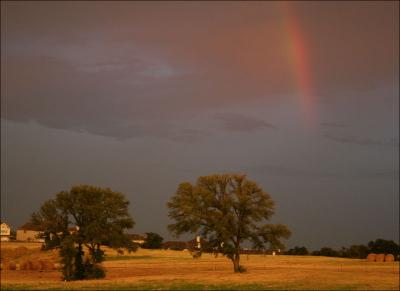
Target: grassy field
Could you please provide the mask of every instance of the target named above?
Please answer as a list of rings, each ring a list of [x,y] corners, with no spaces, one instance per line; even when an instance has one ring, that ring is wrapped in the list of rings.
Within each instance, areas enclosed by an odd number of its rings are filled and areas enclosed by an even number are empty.
[[[103,264],[106,270],[107,274],[105,279],[76,282],[63,282],[59,271],[1,270],[1,290],[30,290],[34,289],[69,290],[141,290],[145,289],[158,290],[230,290],[234,289],[247,290],[275,290],[279,289],[290,290],[399,290],[399,263],[374,263],[363,260],[320,257],[302,256],[303,257],[286,256],[242,255],[242,264],[247,268],[247,272],[242,274],[233,273],[231,262],[225,258],[205,254],[199,259],[193,259],[187,251],[147,250],[139,249],[136,253],[126,254],[122,256],[111,250],[106,251],[107,259]],[[28,258],[33,260],[43,258],[49,259],[57,262],[57,252],[41,252],[39,244],[1,243],[1,250],[2,262],[12,260],[16,262]],[[12,250],[22,246],[28,249],[26,253],[12,256]]]

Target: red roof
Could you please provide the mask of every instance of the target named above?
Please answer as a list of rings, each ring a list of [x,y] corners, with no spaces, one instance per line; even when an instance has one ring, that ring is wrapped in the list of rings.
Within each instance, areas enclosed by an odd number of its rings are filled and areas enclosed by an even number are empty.
[[[43,229],[42,229],[38,226],[34,225],[30,222],[28,222],[24,224],[17,229],[18,230],[26,230],[39,231],[43,231]]]

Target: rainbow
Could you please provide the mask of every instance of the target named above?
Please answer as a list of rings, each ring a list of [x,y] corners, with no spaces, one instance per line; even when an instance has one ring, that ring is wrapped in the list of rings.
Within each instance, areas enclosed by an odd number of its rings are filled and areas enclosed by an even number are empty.
[[[293,66],[294,73],[294,77],[296,81],[299,92],[300,106],[307,125],[311,126],[315,124],[315,98],[314,89],[312,83],[312,77],[310,65],[309,50],[306,43],[306,39],[301,27],[300,23],[297,17],[289,3],[285,1],[281,1],[284,19],[284,24],[286,32],[289,52],[290,62]]]

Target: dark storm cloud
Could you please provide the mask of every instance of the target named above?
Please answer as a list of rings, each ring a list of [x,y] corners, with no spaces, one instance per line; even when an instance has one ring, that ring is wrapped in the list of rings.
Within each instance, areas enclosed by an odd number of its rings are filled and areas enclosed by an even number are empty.
[[[187,142],[189,143],[198,141],[207,137],[211,135],[210,133],[202,130],[194,129],[182,129],[176,131],[167,137],[169,139],[173,141],[183,142]]]
[[[215,118],[223,122],[223,129],[230,131],[238,131],[249,132],[262,129],[268,128],[273,129],[277,128],[273,125],[264,121],[264,120],[252,117],[234,113],[219,113],[214,115]]]
[[[251,167],[246,170],[252,173],[259,173],[264,174],[268,176],[289,177],[294,178],[317,178],[319,179],[324,178],[345,180],[348,179],[389,179],[393,180],[398,176],[399,172],[399,168],[385,169],[370,169],[366,168],[354,169],[344,168],[339,171],[325,170],[318,170],[299,168],[293,168],[276,165],[261,165],[257,166]]]
[[[348,126],[350,125],[341,123],[329,122],[323,122],[319,124],[324,127],[343,128],[348,127],[350,127]]]
[[[279,3],[222,4],[218,3],[155,3],[129,2],[95,3],[7,2],[2,8],[2,69],[3,75],[2,90],[8,97],[2,109],[2,117],[17,121],[35,120],[46,126],[81,131],[123,139],[141,136],[165,137],[177,130],[176,124],[203,111],[225,107],[233,102],[241,105],[264,97],[270,106],[287,94],[297,94],[294,65],[289,46],[290,36],[285,29],[287,20]],[[371,3],[338,5],[315,3],[310,7],[304,3],[292,3],[310,53],[313,82],[320,92],[354,92],[354,88],[376,88],[392,77],[397,58],[398,40],[394,36],[396,31],[395,3],[385,3],[378,5]],[[251,130],[258,123],[243,119],[243,125],[231,117],[225,117],[226,129]]]
[[[381,237],[398,238],[398,119],[399,3],[392,1],[337,1],[291,1],[292,16],[287,15],[281,1],[249,2],[181,2],[97,1],[89,2],[45,1],[41,2],[1,1],[1,156],[1,217],[15,227],[23,224],[42,202],[59,191],[78,183],[88,183],[121,191],[132,201],[131,210],[136,222],[135,232],[156,231],[168,238],[166,203],[182,181],[195,181],[198,176],[222,172],[243,172],[273,194],[279,208],[277,219],[289,224],[293,231],[292,243],[313,247],[350,245]],[[307,101],[302,82],[306,79],[315,97]],[[293,43],[304,44],[303,50],[294,51]],[[310,116],[314,116],[315,124],[304,123]],[[309,228],[310,223],[319,231],[317,236]],[[289,23],[297,23],[290,34]],[[339,221],[336,209],[342,210]]]
[[[399,140],[394,138],[382,139],[375,139],[366,137],[362,137],[350,135],[341,135],[327,134],[327,133],[323,135],[323,136],[328,139],[332,140],[336,142],[348,144],[352,144],[364,146],[368,146],[389,147],[387,148],[395,147],[399,147]]]

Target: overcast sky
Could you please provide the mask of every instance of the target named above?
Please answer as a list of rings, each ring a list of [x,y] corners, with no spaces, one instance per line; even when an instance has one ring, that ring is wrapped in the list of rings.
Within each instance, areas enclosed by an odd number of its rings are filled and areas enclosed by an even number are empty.
[[[173,238],[166,229],[168,222],[166,203],[182,181],[194,182],[198,176],[216,173],[240,172],[259,183],[275,200],[277,208],[273,221],[287,224],[293,233],[287,246],[304,245],[311,249],[346,246],[379,238],[399,240],[399,3],[394,1],[341,2],[186,2],[11,2],[1,1],[1,219],[15,228],[26,222],[45,200],[77,184],[91,184],[123,192],[131,202],[130,211],[136,222],[134,233],[158,232],[168,240]]]

